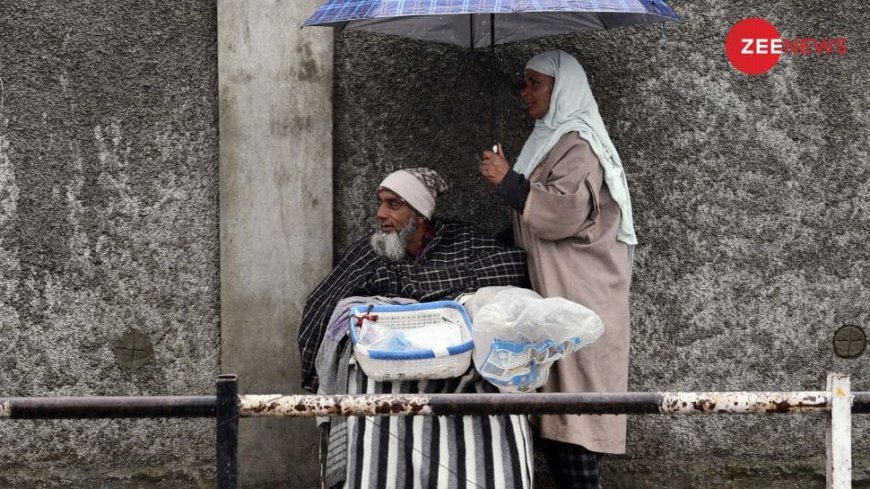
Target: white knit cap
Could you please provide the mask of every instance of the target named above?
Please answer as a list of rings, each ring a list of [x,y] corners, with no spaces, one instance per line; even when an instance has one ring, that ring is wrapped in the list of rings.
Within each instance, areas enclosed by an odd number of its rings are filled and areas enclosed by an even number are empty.
[[[430,220],[436,204],[436,196],[448,189],[444,181],[433,169],[422,167],[399,170],[388,175],[379,186],[379,190],[386,189],[391,191],[401,198],[419,214]]]

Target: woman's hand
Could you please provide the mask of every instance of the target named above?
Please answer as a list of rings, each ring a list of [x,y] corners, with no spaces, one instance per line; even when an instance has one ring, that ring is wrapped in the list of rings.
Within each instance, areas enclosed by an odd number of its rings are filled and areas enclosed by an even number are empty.
[[[484,151],[481,163],[481,173],[482,177],[495,186],[499,185],[510,170],[510,166],[506,158],[501,144],[498,144],[498,153],[488,150]]]

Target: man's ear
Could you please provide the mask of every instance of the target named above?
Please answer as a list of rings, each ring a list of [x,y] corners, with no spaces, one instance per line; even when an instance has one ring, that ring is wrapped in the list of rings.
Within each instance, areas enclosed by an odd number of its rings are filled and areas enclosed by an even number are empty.
[[[423,224],[427,222],[427,219],[421,215],[417,214],[415,214],[416,223],[418,227],[423,225]]]

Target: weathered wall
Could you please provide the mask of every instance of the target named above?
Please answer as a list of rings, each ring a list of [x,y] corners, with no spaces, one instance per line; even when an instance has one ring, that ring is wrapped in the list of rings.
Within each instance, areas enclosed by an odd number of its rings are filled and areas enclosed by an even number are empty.
[[[213,393],[219,358],[217,73],[215,4],[210,1],[100,0],[73,2],[49,0],[0,0],[0,335],[0,396],[97,395],[176,395]],[[206,420],[150,420],[142,421],[1,422],[0,431],[0,487],[134,487],[139,488],[206,487],[214,477],[213,422]],[[134,328],[140,334],[123,335]]]
[[[669,1],[686,20],[681,24],[575,35],[499,47],[498,106],[506,154],[515,157],[531,127],[516,98],[521,70],[531,54],[557,47],[575,54],[587,70],[604,118],[627,167],[639,236],[632,293],[632,390],[823,390],[827,371],[850,372],[855,390],[870,390],[869,358],[837,359],[832,348],[833,333],[844,323],[868,328],[870,295],[866,241],[870,227],[870,96],[866,90],[870,74],[867,31],[870,9],[864,0],[850,0],[833,6],[812,1]],[[367,34],[349,33],[336,38],[335,150],[336,178],[336,252],[365,231],[374,216],[373,189],[386,172],[406,166],[431,165],[447,175],[455,190],[436,213],[475,222],[492,231],[508,223],[505,214],[479,181],[478,156],[487,143],[489,119],[487,66],[456,48]],[[608,487],[824,487],[824,422],[820,417],[788,417],[635,417],[630,420],[629,455],[606,460]],[[757,15],[774,23],[784,37],[847,37],[847,56],[785,56],[767,76],[750,77],[731,69],[724,55],[724,37],[734,22]],[[866,415],[854,421],[855,487],[870,487],[870,419]]]

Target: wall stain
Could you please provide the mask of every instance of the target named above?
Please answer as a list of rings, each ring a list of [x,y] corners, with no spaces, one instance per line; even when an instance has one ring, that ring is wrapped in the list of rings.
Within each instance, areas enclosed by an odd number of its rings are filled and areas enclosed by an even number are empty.
[[[297,134],[310,132],[314,122],[312,115],[305,115],[293,114],[292,116],[288,114],[276,114],[270,121],[270,134],[277,136],[292,136]]]
[[[308,82],[316,82],[321,78],[322,74],[314,57],[310,42],[303,42],[297,47],[296,52],[301,58],[299,63],[300,68],[297,74],[299,81]]]

